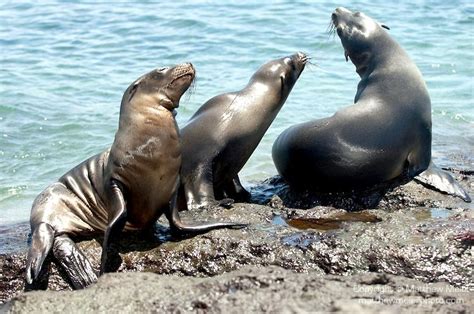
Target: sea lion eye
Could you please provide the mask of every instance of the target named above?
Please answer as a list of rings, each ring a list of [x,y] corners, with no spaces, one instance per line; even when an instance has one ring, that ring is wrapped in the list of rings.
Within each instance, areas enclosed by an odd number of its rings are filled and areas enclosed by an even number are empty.
[[[168,67],[165,67],[158,69],[157,72],[163,72],[168,69]]]

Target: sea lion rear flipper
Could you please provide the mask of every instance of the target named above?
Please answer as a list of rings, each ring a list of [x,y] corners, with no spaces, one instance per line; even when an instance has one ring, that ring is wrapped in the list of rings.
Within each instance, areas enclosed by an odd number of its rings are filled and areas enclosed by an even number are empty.
[[[115,241],[125,225],[127,213],[126,208],[126,203],[124,197],[123,190],[120,183],[118,181],[112,180],[109,193],[109,203],[110,201],[108,216],[108,220],[109,222],[105,232],[102,248],[100,275],[101,275],[105,272],[109,272],[107,260],[108,261],[110,255],[115,253],[110,244]]]
[[[55,257],[65,273],[69,280],[71,285],[75,289],[82,289],[97,281],[97,275],[87,257],[83,254],[72,240],[65,234],[55,238],[53,252]]]
[[[467,192],[462,188],[448,172],[444,171],[439,168],[431,161],[429,167],[423,172],[414,178],[418,182],[422,183],[424,185],[442,192],[458,197],[462,199],[466,202],[471,202],[471,199]]]
[[[26,280],[28,285],[32,285],[33,283],[38,277],[41,271],[43,264],[51,249],[53,245],[54,241],[54,230],[52,226],[46,223],[39,223],[33,231],[32,236],[32,241],[29,249],[26,266]]]
[[[171,231],[172,233],[180,235],[187,234],[199,234],[207,232],[216,229],[229,228],[238,229],[246,227],[248,225],[242,223],[220,222],[203,224],[195,225],[188,225],[182,222],[180,217],[178,208],[177,203],[177,192],[175,192],[172,197],[170,201],[168,209],[165,213],[165,215],[169,222]],[[179,186],[179,180],[177,180],[177,186]],[[178,190],[176,187],[176,191]]]

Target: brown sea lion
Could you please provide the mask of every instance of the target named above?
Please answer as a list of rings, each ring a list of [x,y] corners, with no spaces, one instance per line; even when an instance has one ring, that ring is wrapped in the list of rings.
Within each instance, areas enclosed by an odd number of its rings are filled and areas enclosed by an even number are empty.
[[[216,199],[228,198],[243,201],[250,199],[250,193],[241,185],[238,174],[253,152],[285,102],[289,94],[303,70],[308,59],[304,53],[297,53],[290,56],[271,61],[261,66],[251,78],[247,86],[240,91],[222,94],[212,98],[202,105],[181,130],[183,146],[183,162],[181,171],[182,187],[186,200],[188,209],[217,204]]]
[[[171,230],[177,233],[199,233],[219,228],[243,226],[238,224],[220,223],[190,226],[182,224],[175,206],[181,160],[181,149],[180,138],[174,114],[182,95],[189,87],[195,76],[195,70],[191,64],[187,63],[174,67],[155,70],[141,77],[128,87],[122,98],[118,130],[111,148],[83,162],[65,174],[55,183],[51,185],[36,198],[33,204],[30,221],[32,233],[32,239],[27,258],[26,277],[27,284],[32,288],[45,288],[38,286],[40,281],[38,277],[44,268],[44,260],[52,249],[54,256],[67,274],[73,288],[82,288],[96,281],[97,276],[91,264],[69,237],[105,233],[101,261],[100,274],[107,270],[110,243],[117,239],[122,230],[138,230],[153,226],[159,217],[164,213],[169,221]]]

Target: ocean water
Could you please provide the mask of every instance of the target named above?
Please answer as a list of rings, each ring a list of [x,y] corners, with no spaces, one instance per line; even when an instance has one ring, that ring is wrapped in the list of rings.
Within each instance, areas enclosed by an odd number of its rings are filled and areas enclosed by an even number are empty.
[[[352,103],[358,81],[353,65],[345,62],[339,39],[327,33],[331,13],[337,5],[359,10],[391,27],[390,33],[407,51],[418,65],[427,83],[432,100],[433,116],[433,154],[435,162],[441,166],[474,169],[473,50],[473,21],[474,7],[470,1],[403,1],[395,3],[379,0],[334,3],[330,1],[164,1],[149,1],[141,4],[119,1],[40,1],[2,1],[0,5],[0,227],[28,220],[32,202],[37,194],[76,164],[111,145],[117,127],[120,102],[124,90],[136,78],[154,68],[191,61],[197,69],[196,87],[182,99],[177,118],[182,126],[198,107],[214,95],[243,88],[252,74],[265,62],[300,51],[308,53],[316,65],[307,66],[278,116],[241,173],[245,185],[276,174],[271,155],[271,146],[278,135],[292,124],[331,115],[340,108]]]

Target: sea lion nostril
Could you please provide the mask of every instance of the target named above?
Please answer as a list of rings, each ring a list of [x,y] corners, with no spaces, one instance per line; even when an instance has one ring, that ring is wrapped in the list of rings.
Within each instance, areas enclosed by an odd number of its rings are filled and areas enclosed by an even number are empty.
[[[193,65],[192,64],[192,63],[187,62],[189,63],[185,63],[181,66],[183,66],[183,68],[190,69],[194,69]]]

